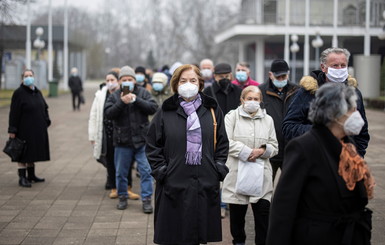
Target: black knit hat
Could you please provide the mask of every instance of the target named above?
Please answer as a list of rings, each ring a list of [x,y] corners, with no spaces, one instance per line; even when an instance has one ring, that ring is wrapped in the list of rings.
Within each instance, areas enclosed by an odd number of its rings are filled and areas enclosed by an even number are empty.
[[[146,74],[145,69],[144,67],[140,66],[138,66],[137,68],[136,66],[135,73],[141,73]]]

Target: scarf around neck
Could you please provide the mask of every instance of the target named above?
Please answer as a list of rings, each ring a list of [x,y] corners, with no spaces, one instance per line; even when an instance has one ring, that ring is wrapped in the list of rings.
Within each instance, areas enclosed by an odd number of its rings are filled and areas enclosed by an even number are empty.
[[[346,183],[346,187],[351,191],[354,190],[356,183],[363,180],[367,193],[369,199],[373,199],[373,191],[375,184],[374,178],[371,174],[366,162],[357,152],[355,146],[351,143],[345,143],[341,141],[342,146],[342,150],[340,156],[339,167],[338,174],[343,178]]]
[[[201,127],[199,119],[197,115],[196,110],[202,105],[202,100],[199,94],[195,100],[189,102],[183,101],[179,102],[184,111],[187,115],[186,128],[187,143],[186,152],[185,156],[187,165],[201,165],[202,151],[202,138]]]

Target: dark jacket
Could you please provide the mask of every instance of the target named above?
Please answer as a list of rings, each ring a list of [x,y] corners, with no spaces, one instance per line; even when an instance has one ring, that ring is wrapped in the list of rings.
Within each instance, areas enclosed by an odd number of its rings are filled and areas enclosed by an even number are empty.
[[[214,83],[210,86],[204,89],[203,93],[214,98],[218,103],[224,115],[226,115],[229,111],[237,108],[240,104],[240,98],[242,90],[239,86],[230,83],[227,93],[223,92],[223,91],[219,85],[218,82],[212,82]],[[214,90],[214,94],[213,96],[213,92]]]
[[[177,93],[165,101],[152,120],[147,137],[146,154],[152,169],[152,175],[156,179],[155,210],[154,219],[155,225],[154,242],[158,244],[195,244],[222,241],[220,207],[220,181],[223,180],[228,171],[225,165],[229,148],[229,144],[225,128],[224,117],[215,100],[201,93],[202,104],[197,110],[202,132],[202,156],[201,165],[185,165],[186,141],[186,124],[187,116],[180,104],[180,100]],[[214,133],[213,118],[209,108],[214,108],[217,122],[217,140],[216,149],[214,152]]]
[[[266,111],[273,119],[277,138],[279,145],[279,150],[278,154],[274,157],[269,160],[272,162],[277,162],[281,163],[283,160],[284,150],[286,143],[282,134],[282,123],[285,116],[287,112],[289,106],[293,100],[294,96],[298,89],[298,85],[292,83],[288,83],[283,89],[284,96],[280,96],[277,89],[272,82],[270,78],[266,82],[258,86],[261,91],[262,95],[263,104]]]
[[[368,202],[367,193],[362,181],[357,183],[354,191],[349,191],[344,180],[338,173],[340,155],[342,147],[340,141],[324,126],[314,126],[310,131],[290,141],[285,150],[285,159],[283,164],[282,173],[274,194],[271,209],[267,241],[267,245],[310,245],[338,245],[342,244],[351,245],[365,245],[370,244],[371,216],[371,211],[364,209]]]
[[[113,120],[113,138],[114,146],[122,146],[138,148],[145,144],[145,137],[147,133],[149,124],[148,116],[155,113],[158,107],[156,102],[148,91],[142,87],[135,86],[133,93],[136,95],[136,101],[132,103],[126,104],[121,100],[121,90],[119,89],[109,96],[105,104],[104,112],[107,119]]]
[[[72,76],[69,78],[69,82],[68,84],[70,88],[72,93],[79,93],[83,91],[82,82],[81,78],[78,76]]]
[[[22,163],[30,163],[40,161],[46,161],[50,160],[49,142],[47,129],[51,123],[48,112],[48,107],[39,89],[36,88],[33,90],[26,86],[20,84],[20,87],[13,92],[9,116],[9,124],[8,133],[14,133],[19,138],[26,141],[26,150],[20,161]]]
[[[311,123],[308,119],[308,114],[310,103],[315,97],[316,90],[326,82],[325,74],[321,71],[313,71],[311,75],[303,77],[300,82],[301,86],[289,108],[284,120],[282,128],[283,134],[287,141],[302,134],[311,129]],[[354,86],[357,94],[357,109],[360,113],[365,123],[359,135],[351,137],[353,140],[358,152],[361,156],[365,155],[370,138],[368,131],[368,124],[365,112],[365,110],[361,93],[357,87],[357,82],[353,77],[349,77],[345,84],[349,86]]]

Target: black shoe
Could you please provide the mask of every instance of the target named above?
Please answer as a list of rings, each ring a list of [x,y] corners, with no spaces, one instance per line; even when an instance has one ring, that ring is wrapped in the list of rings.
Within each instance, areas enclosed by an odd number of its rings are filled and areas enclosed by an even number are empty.
[[[119,210],[122,210],[126,209],[128,205],[127,202],[127,197],[123,196],[119,196],[119,202],[117,206],[118,211]]]
[[[27,167],[28,176],[28,180],[31,182],[44,182],[45,180],[44,178],[40,178],[35,175],[35,168],[34,166],[32,167]]]
[[[23,187],[30,187],[32,186],[30,181],[26,178],[26,169],[18,169],[19,181],[19,185]]]
[[[109,190],[114,189],[116,188],[110,183],[109,182],[108,180],[105,185],[105,190]]]
[[[151,204],[151,199],[149,198],[145,199],[144,198],[142,206],[143,210],[144,213],[149,214],[153,213],[153,208]]]

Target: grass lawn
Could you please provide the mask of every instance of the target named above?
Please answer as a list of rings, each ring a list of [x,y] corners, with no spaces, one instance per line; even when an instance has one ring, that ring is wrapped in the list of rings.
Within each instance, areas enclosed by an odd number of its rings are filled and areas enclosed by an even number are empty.
[[[13,90],[0,90],[0,107],[6,106],[10,105],[13,92],[15,91]],[[47,97],[49,92],[48,90],[41,90],[42,93],[44,97]]]

